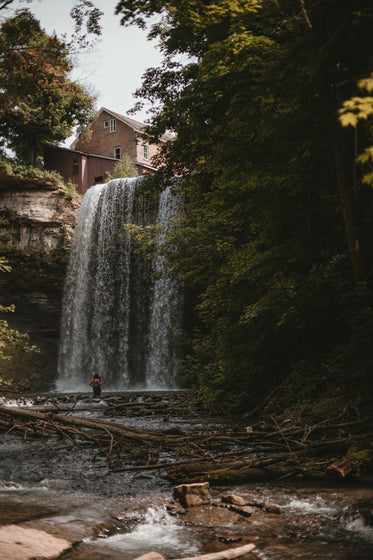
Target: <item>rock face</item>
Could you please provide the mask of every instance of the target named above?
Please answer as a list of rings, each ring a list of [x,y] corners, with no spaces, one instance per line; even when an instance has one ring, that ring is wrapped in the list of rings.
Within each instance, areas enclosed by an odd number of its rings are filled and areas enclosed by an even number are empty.
[[[75,224],[77,211],[79,207],[79,198],[68,198],[63,187],[55,183],[0,176],[0,215],[2,223],[2,232],[0,238],[0,253],[8,253],[21,252],[28,255],[35,253],[49,253],[58,249],[62,250],[69,246],[72,238],[72,229]]]
[[[0,540],[1,544],[0,555],[0,560],[30,560],[34,559],[43,560],[58,558],[61,554],[72,547],[72,543],[64,539],[57,538],[43,531],[23,527],[16,525],[7,525],[0,527]]]
[[[0,304],[6,305],[15,304],[15,312],[4,314],[0,319],[6,319],[9,325],[29,333],[32,343],[40,347],[46,360],[46,375],[53,381],[56,374],[57,356],[63,289],[69,250],[71,245],[74,228],[81,201],[80,197],[68,197],[63,186],[50,182],[0,176],[0,255],[7,258],[12,269],[10,273],[0,273]]]

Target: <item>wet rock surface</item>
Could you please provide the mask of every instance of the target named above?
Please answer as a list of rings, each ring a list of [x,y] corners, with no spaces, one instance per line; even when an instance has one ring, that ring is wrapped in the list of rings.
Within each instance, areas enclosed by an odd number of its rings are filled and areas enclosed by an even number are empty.
[[[256,558],[263,560],[297,560],[302,557],[312,560],[368,560],[373,542],[371,511],[373,492],[369,486],[334,486],[306,483],[301,481],[217,486],[210,486],[210,504],[185,509],[173,499],[173,485],[153,471],[113,469],[98,452],[83,449],[70,441],[52,438],[47,441],[23,439],[12,432],[0,437],[0,511],[9,513],[1,518],[2,523],[12,524],[21,523],[22,527],[41,531],[77,544],[63,555],[64,560],[131,560],[151,551],[170,559],[219,551],[254,542]],[[82,398],[74,405],[74,399],[67,396],[61,399],[42,396],[9,402],[9,406],[29,407],[33,409],[53,410],[57,405],[63,414],[74,414],[106,419],[105,411],[114,400]],[[132,406],[136,401],[140,404],[149,397],[143,394],[129,399],[125,417],[115,415],[115,421],[152,430],[166,422],[156,406],[152,416],[144,417],[139,413],[140,406]],[[166,420],[170,428],[178,427],[182,432],[223,427],[223,419],[176,416],[179,410]],[[157,403],[158,396],[152,395],[151,402]]]
[[[32,529],[22,527],[18,525],[7,525],[0,528],[0,541],[1,545],[0,552],[0,560],[31,560],[35,559],[40,560],[56,559],[64,552],[72,547],[72,543],[64,539],[59,539],[43,531]]]
[[[202,483],[185,484],[179,485],[174,487],[174,497],[182,506],[187,508],[199,506],[211,503],[210,502],[209,482],[204,482]]]

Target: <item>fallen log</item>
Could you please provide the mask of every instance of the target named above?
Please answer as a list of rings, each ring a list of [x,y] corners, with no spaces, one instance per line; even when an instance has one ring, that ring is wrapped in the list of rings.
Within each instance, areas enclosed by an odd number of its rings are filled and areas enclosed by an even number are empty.
[[[61,416],[60,414],[36,412],[21,408],[9,408],[0,404],[0,415],[4,415],[10,417],[43,421],[47,424],[51,423],[82,427],[102,431],[109,432],[123,438],[145,442],[154,443],[159,443],[165,446],[169,445],[173,446],[182,443],[200,440],[200,444],[210,444],[212,440],[215,440],[240,443],[244,443],[246,438],[238,438],[231,437],[226,434],[200,434],[184,435],[169,433],[165,431],[152,431],[142,430],[113,422],[108,420],[83,418],[78,416]]]
[[[95,420],[86,418],[69,416],[61,416],[57,414],[36,412],[18,408],[11,408],[0,405],[0,414],[12,417],[34,420],[39,420],[53,424],[62,424],[70,426],[75,426],[104,431],[108,430],[112,433],[125,438],[152,442],[159,441],[163,441],[165,437],[164,434],[155,432],[145,431],[104,420]],[[171,438],[175,436],[167,436]]]
[[[223,551],[212,553],[205,554],[197,556],[191,557],[187,557],[180,559],[175,560],[231,560],[242,556],[250,552],[256,548],[254,544],[250,543],[239,547],[227,549]]]
[[[307,462],[311,456],[315,465],[314,457],[320,455],[330,455],[334,452],[346,451],[354,443],[367,439],[367,434],[347,437],[336,440],[324,441],[311,444],[296,452],[290,451],[267,457],[236,460],[222,460],[219,465],[212,464],[210,460],[205,461],[182,463],[166,466],[167,475],[163,476],[168,480],[178,483],[208,482],[218,484],[237,482],[255,482],[285,478],[297,474],[306,474],[304,466]],[[322,462],[323,469],[325,472],[328,463]]]
[[[187,557],[180,559],[175,560],[232,560],[243,556],[251,552],[255,548],[254,544],[250,543],[239,547],[227,549],[226,550],[213,553],[204,554],[199,556]],[[166,560],[163,556],[156,552],[149,552],[147,553],[135,558],[134,560]]]
[[[0,405],[0,428],[3,433],[15,430],[20,431],[24,438],[33,437],[66,437],[78,446],[89,443],[99,449],[99,453],[109,457],[115,450],[115,459],[125,454],[125,460],[110,464],[110,468],[122,470],[159,469],[167,472],[158,475],[177,483],[209,481],[216,484],[243,481],[256,481],[283,478],[304,473],[315,457],[330,457],[334,454],[333,460],[323,464],[324,474],[328,465],[336,462],[343,452],[356,442],[366,445],[370,438],[370,433],[350,435],[343,431],[336,436],[335,429],[362,426],[366,421],[336,424],[286,428],[279,424],[276,432],[250,431],[246,433],[235,431],[224,433],[187,434],[164,431],[140,430],[132,427],[107,420],[62,415],[60,410],[55,413],[35,411],[28,408],[16,408]],[[272,452],[263,457],[253,459],[253,454],[262,452],[261,445],[268,443],[278,446],[277,453]],[[172,463],[160,460],[158,454],[161,448],[174,451]],[[279,438],[286,441],[281,443],[281,450],[276,442]],[[300,434],[300,442],[292,439]],[[314,432],[320,436],[316,440]]]

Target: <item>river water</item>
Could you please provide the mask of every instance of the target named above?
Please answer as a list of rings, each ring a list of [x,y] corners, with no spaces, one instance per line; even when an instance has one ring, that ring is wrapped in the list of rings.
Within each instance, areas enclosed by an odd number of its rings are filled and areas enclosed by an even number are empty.
[[[110,468],[103,457],[90,447],[79,447],[66,439],[24,439],[13,431],[0,436],[0,523],[21,523],[25,526],[40,529],[78,543],[73,550],[64,555],[64,560],[130,560],[153,549],[169,559],[201,554],[222,549],[229,542],[231,547],[254,541],[256,557],[262,560],[294,560],[299,558],[313,560],[367,560],[373,558],[373,488],[367,484],[333,485],[283,481],[263,484],[248,484],[211,488],[212,505],[189,510],[186,515],[170,515],[167,508],[173,494],[173,485],[155,471],[128,471],[113,463]],[[72,395],[63,402],[49,397],[45,400],[26,399],[5,402],[8,406],[47,409],[75,404],[72,414],[109,419],[104,415],[108,400],[95,400],[83,395],[77,399]],[[232,421],[223,418],[207,417],[200,418],[192,414],[181,416],[175,411],[167,420],[167,428],[179,428],[185,432],[218,431],[230,428]],[[251,517],[246,518],[218,507],[224,493],[238,494],[251,503],[271,502],[277,506],[277,512],[264,513],[259,507]],[[137,428],[156,429],[165,427],[165,417],[155,415],[148,417],[127,414],[125,418],[117,415],[114,420]],[[140,402],[147,395],[139,394],[133,397]]]

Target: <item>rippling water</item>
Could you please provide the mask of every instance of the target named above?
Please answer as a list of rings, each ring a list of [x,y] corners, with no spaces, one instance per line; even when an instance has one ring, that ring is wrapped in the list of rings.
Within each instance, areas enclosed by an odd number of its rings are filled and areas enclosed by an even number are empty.
[[[25,439],[12,432],[0,437],[0,522],[22,523],[81,543],[73,551],[64,556],[64,560],[129,560],[151,550],[158,551],[168,559],[199,554],[218,549],[220,533],[244,540],[230,546],[238,546],[248,538],[256,544],[255,554],[262,560],[368,560],[372,559],[373,539],[373,490],[370,486],[355,485],[335,487],[305,483],[301,481],[264,484],[247,484],[212,489],[213,500],[218,503],[223,492],[237,493],[249,502],[258,503],[269,501],[278,505],[281,514],[265,514],[258,512],[250,518],[239,518],[227,524],[213,517],[220,508],[205,509],[206,517],[190,525],[184,523],[185,517],[173,517],[165,510],[165,504],[172,496],[172,485],[153,471],[111,472],[102,456],[93,452],[91,448],[80,448],[66,439],[43,441],[36,439]],[[172,416],[166,426],[176,426],[186,431],[198,431],[205,429],[221,431],[227,422],[223,419]],[[103,417],[107,403],[103,400],[94,400],[87,397],[78,400],[73,413],[90,417]],[[116,417],[115,421],[146,429],[157,429],[165,425],[163,417]],[[32,401],[8,401],[9,406],[33,407]],[[43,406],[51,408],[52,401],[45,401]]]

